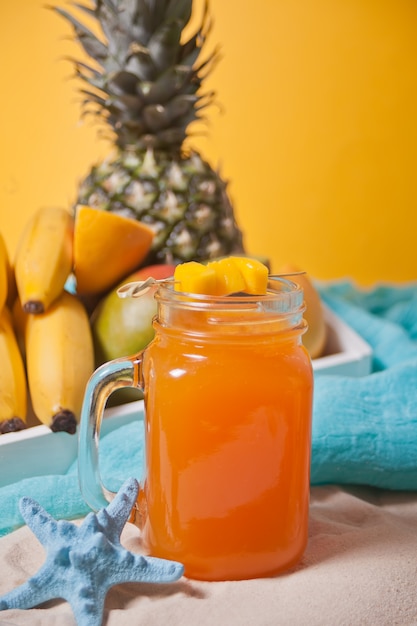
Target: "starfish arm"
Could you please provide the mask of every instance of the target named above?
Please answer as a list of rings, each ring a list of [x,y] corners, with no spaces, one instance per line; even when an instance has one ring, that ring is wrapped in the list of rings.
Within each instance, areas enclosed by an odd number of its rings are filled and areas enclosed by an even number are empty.
[[[51,577],[46,575],[47,573],[42,567],[41,570],[27,581],[14,589],[0,598],[0,610],[13,609],[11,608],[28,609],[34,607],[42,603],[57,597],[55,585],[49,585],[47,578]]]
[[[70,531],[73,524],[64,521],[58,522],[37,502],[31,498],[25,497],[19,501],[19,506],[21,514],[27,525],[44,546],[51,544],[55,539],[59,532]]]
[[[120,543],[120,535],[137,498],[139,484],[133,477],[126,482],[110,505],[96,514],[90,513],[79,527],[64,520],[57,521],[44,510],[40,504],[30,498],[22,498],[19,505],[22,515],[28,526],[46,548],[48,553],[45,562],[35,575],[24,584],[0,598],[0,610],[12,608],[30,608],[55,598],[61,598],[70,603],[79,626],[102,626],[105,599],[108,589],[116,584],[131,582],[168,583],[179,579],[183,575],[184,567],[179,563],[153,557],[144,557],[127,551]]]
[[[100,524],[104,529],[109,539],[115,542],[119,540],[122,531],[130,515],[132,509],[137,499],[139,488],[139,482],[134,478],[129,478],[124,483],[115,497],[112,501],[106,508],[99,511],[96,516]]]
[[[37,502],[31,498],[25,497],[20,500],[19,505],[20,511],[25,522],[40,541],[42,537],[47,537],[51,530],[56,527],[57,523],[55,519]]]
[[[176,581],[183,575],[184,569],[183,565],[180,563],[154,557],[147,557],[133,554],[125,550],[125,554],[120,558],[112,574],[112,585],[129,582],[166,583]]]
[[[83,588],[78,591],[78,593],[73,593],[73,598],[68,600],[71,606],[74,616],[76,620],[77,626],[101,626],[103,621],[104,608],[105,598],[109,587],[103,587],[94,591]]]

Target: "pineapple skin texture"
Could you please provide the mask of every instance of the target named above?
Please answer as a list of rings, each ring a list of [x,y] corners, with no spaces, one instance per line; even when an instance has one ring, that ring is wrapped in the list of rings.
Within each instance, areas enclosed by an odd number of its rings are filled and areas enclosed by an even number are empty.
[[[177,264],[191,260],[204,261],[232,254],[244,254],[243,237],[235,219],[233,209],[226,191],[226,184],[202,157],[197,153],[170,158],[169,154],[156,153],[150,149],[145,152],[128,150],[120,153],[116,159],[109,159],[94,167],[80,186],[77,203],[116,213],[142,222],[151,228],[155,234],[151,251],[144,264],[164,263]]]

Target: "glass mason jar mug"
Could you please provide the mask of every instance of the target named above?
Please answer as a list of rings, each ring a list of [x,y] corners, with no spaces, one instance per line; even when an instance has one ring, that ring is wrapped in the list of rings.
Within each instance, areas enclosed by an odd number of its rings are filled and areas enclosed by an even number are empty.
[[[143,389],[145,413],[145,477],[139,493],[136,519],[149,554],[183,563],[187,577],[205,580],[233,580],[272,575],[293,566],[300,558],[307,544],[308,522],[313,376],[310,358],[300,339],[305,330],[303,292],[294,282],[281,278],[270,278],[266,296],[235,295],[218,297],[180,293],[169,282],[159,286],[156,295],[158,310],[154,323],[155,337],[142,353],[103,364],[92,376],[86,390],[80,426],[79,469],[81,490],[86,501],[95,509],[113,496],[102,484],[98,466],[98,436],[105,403],[113,390],[129,385]]]

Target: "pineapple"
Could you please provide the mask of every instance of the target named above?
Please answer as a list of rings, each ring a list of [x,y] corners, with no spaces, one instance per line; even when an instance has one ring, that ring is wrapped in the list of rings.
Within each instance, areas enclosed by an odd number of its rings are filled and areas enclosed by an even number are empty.
[[[203,79],[211,69],[218,55],[217,49],[201,61],[201,53],[210,30],[207,2],[196,32],[188,38],[184,37],[184,29],[191,19],[193,0],[94,0],[91,6],[72,3],[81,10],[99,27],[97,36],[71,13],[56,6],[54,10],[71,23],[77,40],[91,59],[91,63],[75,62],[76,73],[84,82],[84,106],[111,129],[115,147],[115,152],[101,163],[94,166],[79,187],[76,202],[127,216],[147,224],[155,233],[152,249],[145,263],[177,263],[193,260],[201,261],[230,254],[244,254],[242,234],[237,224],[224,179],[195,151],[186,149],[184,145],[191,123],[200,119],[205,108],[213,102],[214,94],[201,92]]]

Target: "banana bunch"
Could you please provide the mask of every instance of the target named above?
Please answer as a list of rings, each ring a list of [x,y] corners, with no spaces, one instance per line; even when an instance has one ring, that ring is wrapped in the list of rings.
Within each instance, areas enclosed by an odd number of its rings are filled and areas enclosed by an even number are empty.
[[[0,234],[0,310],[1,312],[6,302],[8,294],[8,256],[5,244],[2,236]]]
[[[0,313],[6,303],[10,308],[12,304],[16,294],[13,269],[10,262],[7,250],[3,237],[0,232]]]
[[[15,292],[17,292],[13,305],[12,281],[4,241],[0,239],[0,433],[20,429],[25,426],[29,396],[37,420],[54,430],[75,433],[80,414],[85,386],[94,368],[94,353],[91,329],[88,315],[83,303],[76,296],[65,291],[65,285],[73,269],[73,218],[68,211],[58,208],[42,208],[35,213],[26,225],[18,243],[14,265]]]
[[[52,431],[65,431],[72,434],[76,432],[76,428],[79,417],[86,384],[94,368],[94,360],[93,345],[89,319],[83,304],[75,295],[63,291],[44,313],[36,314],[28,314],[25,326],[25,349],[28,381],[34,413],[40,421],[50,427]]]
[[[12,316],[8,306],[9,301],[13,295],[11,266],[4,240],[0,233],[0,433],[19,430],[25,427],[25,423],[27,411],[27,393],[25,369],[13,327]]]
[[[25,312],[35,314],[43,313],[60,294],[72,269],[73,259],[73,219],[69,212],[61,208],[46,207],[39,210],[30,218],[23,232],[18,244],[14,267],[17,289],[22,307]]]
[[[27,409],[27,391],[25,370],[23,360],[17,342],[12,323],[12,317],[8,307],[4,305],[0,314],[0,433],[15,431],[25,428]]]

